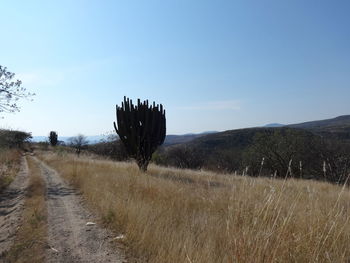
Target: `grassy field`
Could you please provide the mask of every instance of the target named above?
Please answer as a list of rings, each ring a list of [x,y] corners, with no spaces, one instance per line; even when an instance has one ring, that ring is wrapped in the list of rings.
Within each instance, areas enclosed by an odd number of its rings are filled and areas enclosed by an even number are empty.
[[[8,185],[11,183],[19,170],[21,154],[19,150],[15,149],[0,149],[0,192]]]
[[[121,241],[129,248],[129,252],[141,262],[269,262],[350,262],[350,192],[348,188],[315,181],[283,180],[225,175],[197,171],[162,168],[151,165],[147,174],[140,173],[134,164],[99,160],[86,157],[77,158],[71,155],[45,153],[39,157],[59,171],[61,175],[80,189],[90,205],[100,213],[105,223],[126,237]]]

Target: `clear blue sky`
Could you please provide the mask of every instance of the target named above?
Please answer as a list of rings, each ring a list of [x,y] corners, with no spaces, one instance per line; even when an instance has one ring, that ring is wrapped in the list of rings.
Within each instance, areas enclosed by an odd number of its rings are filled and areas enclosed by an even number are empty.
[[[37,94],[33,102],[21,101],[21,112],[14,114],[3,114],[0,127],[26,130],[36,135],[47,135],[51,129],[63,136],[69,136],[81,133],[88,135],[99,135],[113,130],[112,123],[115,119],[115,105],[121,102],[124,95],[134,98],[148,99],[163,104],[167,111],[168,134],[176,134],[257,126],[272,122],[291,123],[327,118],[350,113],[350,1],[297,0],[253,1],[248,0],[234,1],[147,0],[143,1],[17,1],[2,1],[0,9],[1,17],[0,65],[6,66],[22,80],[25,87]]]

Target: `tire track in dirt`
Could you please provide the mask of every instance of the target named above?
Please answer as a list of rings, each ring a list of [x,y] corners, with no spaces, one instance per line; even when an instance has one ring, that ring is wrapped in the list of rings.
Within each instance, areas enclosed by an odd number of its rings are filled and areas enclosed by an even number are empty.
[[[29,178],[28,173],[28,166],[26,158],[22,156],[20,170],[18,174],[15,178],[13,182],[8,186],[0,196],[0,257],[5,251],[9,250],[13,243],[18,228],[20,224],[24,204],[26,189],[28,185]]]
[[[50,248],[46,256],[48,262],[112,262],[126,262],[121,251],[111,247],[109,243],[113,239],[108,234],[106,230],[99,227],[98,225],[86,226],[86,223],[90,221],[94,222],[93,216],[83,207],[82,198],[77,194],[75,190],[68,186],[58,174],[56,171],[35,157],[34,158],[40,165],[42,175],[46,183],[47,189],[48,225],[48,243]]]

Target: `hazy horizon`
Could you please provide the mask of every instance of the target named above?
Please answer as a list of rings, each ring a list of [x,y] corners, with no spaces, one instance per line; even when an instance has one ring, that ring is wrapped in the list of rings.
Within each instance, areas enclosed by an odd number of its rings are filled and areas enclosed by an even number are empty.
[[[134,100],[138,98],[162,103],[166,109],[167,134],[184,134],[262,126],[271,123],[287,124],[332,118],[350,113],[348,99],[350,95],[350,2],[344,1],[331,2],[327,1],[217,1],[141,1],[133,2],[111,1],[12,1],[2,3],[2,25],[4,40],[0,42],[2,53],[0,65],[5,66],[19,78],[28,90],[37,94],[32,101],[20,100],[21,112],[14,114],[0,114],[4,117],[0,127],[24,130],[30,132],[35,136],[45,136],[52,130],[58,131],[59,136],[98,135],[112,132],[115,119],[115,105],[120,104],[125,95]]]

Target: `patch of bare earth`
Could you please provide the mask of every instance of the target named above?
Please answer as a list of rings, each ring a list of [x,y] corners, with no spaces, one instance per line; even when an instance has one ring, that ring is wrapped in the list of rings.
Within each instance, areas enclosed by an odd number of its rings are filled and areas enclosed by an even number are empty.
[[[14,241],[18,227],[19,227],[24,203],[26,188],[28,184],[28,165],[26,159],[23,157],[21,161],[21,167],[19,172],[12,183],[1,193],[0,198],[0,258],[3,253],[10,249]]]
[[[111,246],[111,241],[115,238],[104,229],[95,224],[87,225],[88,221],[94,223],[98,220],[84,207],[83,202],[79,194],[73,189],[66,184],[57,172],[41,161],[36,158],[34,160],[40,164],[41,173],[47,185],[47,199],[48,221],[48,249],[46,257],[47,262],[125,262],[122,252]]]

